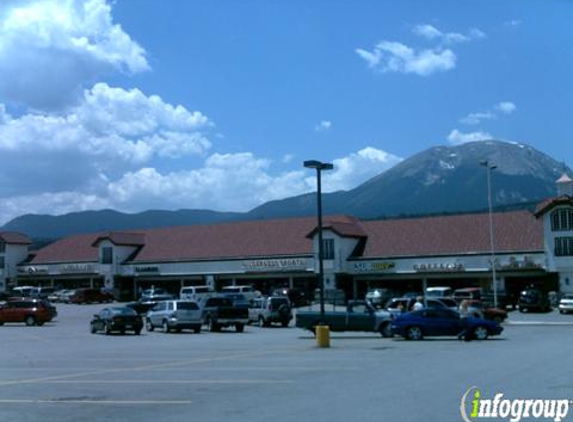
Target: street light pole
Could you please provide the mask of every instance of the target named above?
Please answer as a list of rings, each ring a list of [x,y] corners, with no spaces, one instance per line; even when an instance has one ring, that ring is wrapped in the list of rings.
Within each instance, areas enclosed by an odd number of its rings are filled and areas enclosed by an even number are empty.
[[[492,282],[494,302],[494,307],[497,308],[498,306],[497,283],[496,270],[495,249],[494,238],[493,217],[492,206],[491,177],[491,171],[498,167],[486,160],[480,162],[480,166],[481,165],[486,167],[487,182],[488,200],[489,227],[491,255],[492,277]]]
[[[319,279],[320,305],[320,323],[322,326],[325,322],[324,285],[323,245],[322,203],[321,172],[324,170],[329,170],[333,169],[333,165],[329,163],[325,163],[314,160],[310,160],[303,163],[304,167],[316,169],[317,183],[317,205],[318,227],[318,247]]]

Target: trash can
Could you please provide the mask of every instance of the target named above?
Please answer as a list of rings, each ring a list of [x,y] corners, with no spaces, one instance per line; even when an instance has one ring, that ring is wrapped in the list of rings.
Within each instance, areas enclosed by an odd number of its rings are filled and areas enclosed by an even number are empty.
[[[319,325],[315,327],[317,347],[325,348],[329,348],[330,346],[330,333],[329,326],[325,325]]]

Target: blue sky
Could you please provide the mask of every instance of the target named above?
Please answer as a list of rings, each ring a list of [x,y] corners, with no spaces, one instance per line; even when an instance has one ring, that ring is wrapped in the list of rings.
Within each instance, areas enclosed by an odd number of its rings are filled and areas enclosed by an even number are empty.
[[[332,161],[336,169],[325,177],[325,190],[350,189],[425,148],[491,138],[528,144],[572,167],[569,126],[573,96],[573,2],[545,0],[463,1],[312,1],[52,0],[3,0],[0,4],[0,195],[0,224],[19,215],[29,213],[59,214],[81,210],[110,208],[131,212],[153,209],[202,208],[244,212],[264,202],[314,190],[314,175],[300,166],[304,159]]]

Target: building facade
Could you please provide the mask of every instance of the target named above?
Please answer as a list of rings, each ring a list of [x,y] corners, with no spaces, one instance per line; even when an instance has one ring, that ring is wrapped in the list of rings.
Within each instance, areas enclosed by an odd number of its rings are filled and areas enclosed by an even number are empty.
[[[371,288],[384,287],[400,292],[419,292],[428,286],[450,286],[454,288],[477,286],[491,291],[494,264],[498,291],[514,293],[533,283],[549,290],[573,292],[573,215],[572,180],[564,175],[558,182],[558,196],[541,203],[535,212],[519,211],[492,214],[494,248],[492,254],[488,214],[468,214],[432,217],[364,221],[348,216],[328,216],[324,218],[323,233],[324,282],[326,291],[343,290],[347,298],[361,298]],[[266,294],[279,287],[297,288],[311,295],[317,287],[318,245],[316,219],[309,217],[154,229],[77,235],[62,239],[28,255],[29,238],[14,234],[0,234],[0,284],[39,285],[63,288],[98,287],[114,290],[121,298],[130,299],[146,288],[160,286],[175,294],[184,286],[206,284],[218,289],[226,285],[249,284]]]

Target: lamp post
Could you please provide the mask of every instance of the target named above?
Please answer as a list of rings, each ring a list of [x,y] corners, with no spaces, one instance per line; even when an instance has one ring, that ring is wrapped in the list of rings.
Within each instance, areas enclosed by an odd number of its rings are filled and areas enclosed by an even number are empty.
[[[487,181],[488,201],[489,227],[491,255],[492,277],[492,282],[494,303],[494,307],[497,308],[498,306],[497,285],[496,270],[495,251],[494,236],[493,221],[492,204],[491,181],[491,171],[497,168],[497,166],[487,160],[484,160],[479,163],[486,168]]]
[[[333,170],[333,165],[329,163],[325,163],[315,160],[304,161],[303,165],[306,168],[316,169],[317,183],[317,204],[318,226],[318,247],[319,269],[319,278],[320,304],[320,324],[323,325],[325,321],[324,288],[324,276],[323,253],[323,241],[322,218],[322,205],[321,172],[324,170]]]

